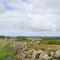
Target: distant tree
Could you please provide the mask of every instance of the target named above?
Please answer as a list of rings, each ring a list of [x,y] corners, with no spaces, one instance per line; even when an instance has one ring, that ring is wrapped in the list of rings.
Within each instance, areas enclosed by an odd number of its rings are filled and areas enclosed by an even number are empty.
[[[0,36],[0,40],[1,39],[5,38],[5,36]]]

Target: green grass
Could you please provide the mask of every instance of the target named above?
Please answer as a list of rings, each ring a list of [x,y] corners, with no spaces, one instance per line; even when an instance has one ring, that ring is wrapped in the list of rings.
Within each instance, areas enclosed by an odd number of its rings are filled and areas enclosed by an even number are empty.
[[[20,41],[22,42],[26,41],[25,42],[37,41],[37,40],[44,44],[53,45],[60,45],[60,38],[53,37],[55,38],[49,37],[43,37],[41,38],[17,38],[16,41]]]
[[[0,43],[0,60],[17,60],[14,56],[13,52],[12,51],[9,47],[7,43],[6,42],[2,43],[4,42]]]
[[[14,56],[14,52],[11,51],[13,50],[11,50],[6,42],[11,39],[10,38],[9,36],[9,38],[5,37],[0,37],[0,41],[1,41],[3,42],[1,43],[0,44],[0,60],[9,60],[10,57],[10,60],[16,60],[18,59]],[[46,37],[41,38],[43,37],[39,38],[28,38],[22,37],[18,37],[16,38],[12,38],[13,41],[13,39],[19,42],[36,42],[37,40],[41,42],[41,44],[52,45],[60,45],[60,38],[55,38],[57,37],[53,38],[49,37],[44,38]],[[46,45],[45,47],[47,47]],[[1,39],[2,39],[3,40],[1,40]],[[44,47],[43,46],[43,48],[44,48]]]

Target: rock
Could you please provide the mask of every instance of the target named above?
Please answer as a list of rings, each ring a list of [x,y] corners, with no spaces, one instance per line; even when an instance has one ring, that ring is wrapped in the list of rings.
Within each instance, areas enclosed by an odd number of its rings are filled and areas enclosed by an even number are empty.
[[[25,60],[23,59],[27,60],[31,60],[33,51],[33,49],[29,50],[22,52],[22,59]]]
[[[32,56],[32,60],[35,60],[36,58],[37,53],[36,50],[34,50]]]
[[[57,59],[51,59],[54,60],[59,60]]]
[[[51,52],[51,56],[53,57],[55,53],[56,52]]]
[[[56,57],[60,57],[60,50],[57,50],[56,53]]]
[[[32,60],[39,59],[40,54],[44,51],[40,50],[37,50],[39,51],[34,50],[32,56]]]
[[[44,52],[40,54],[39,59],[42,60],[50,60],[51,59],[51,55],[50,57],[46,52]]]
[[[51,57],[54,59],[60,59],[60,50],[55,51],[57,52],[51,52]]]
[[[57,50],[54,56],[56,59],[60,59],[60,50]]]

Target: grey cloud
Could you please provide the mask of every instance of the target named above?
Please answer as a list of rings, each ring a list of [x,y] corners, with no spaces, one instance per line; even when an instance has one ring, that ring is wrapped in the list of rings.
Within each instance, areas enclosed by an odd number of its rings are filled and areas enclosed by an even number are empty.
[[[38,0],[37,3],[36,1],[33,9],[35,10],[35,13],[46,14],[49,14],[47,13],[52,14],[59,14],[60,12],[60,1],[58,0]],[[42,12],[43,13],[41,13],[41,12]]]
[[[60,31],[59,33],[60,27],[60,1],[58,0],[11,0],[13,1],[8,0],[6,1],[2,0],[7,3],[8,7],[9,7],[9,6],[13,8],[13,10],[9,10],[9,11],[3,10],[6,9],[6,7],[2,6],[5,7],[1,10],[7,11],[4,13],[0,14],[0,29],[2,32],[2,34],[7,34],[5,35],[9,34],[8,35],[12,32],[13,32],[13,34],[17,35],[15,34],[20,35],[38,35],[36,36],[41,35],[39,36],[48,35],[57,35],[55,34],[59,35]],[[11,5],[8,5],[9,4]]]

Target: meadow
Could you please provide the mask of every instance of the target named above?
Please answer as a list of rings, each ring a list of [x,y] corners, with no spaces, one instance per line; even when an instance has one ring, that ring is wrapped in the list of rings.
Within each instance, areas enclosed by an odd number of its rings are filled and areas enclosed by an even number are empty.
[[[0,60],[18,60],[14,54],[15,53],[10,47],[8,43],[8,42],[12,40],[18,42],[23,42],[21,43],[26,42],[29,44],[31,43],[29,42],[36,43],[38,41],[40,41],[40,46],[37,46],[31,45],[27,47],[32,49],[32,48],[36,49],[34,48],[39,49],[47,50],[47,48],[50,48],[50,50],[54,51],[58,49],[60,49],[60,37],[18,37],[20,36],[14,37],[4,36],[0,36]]]

